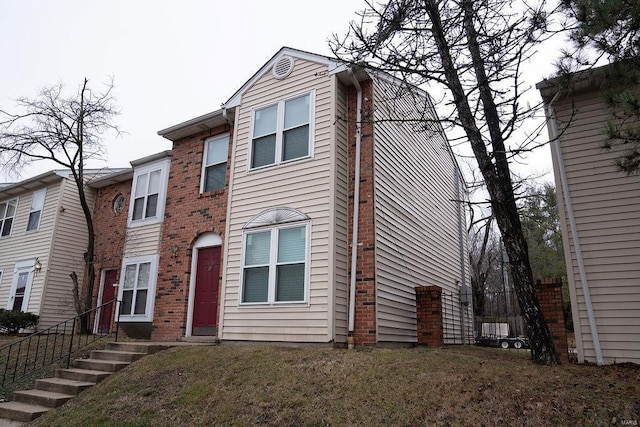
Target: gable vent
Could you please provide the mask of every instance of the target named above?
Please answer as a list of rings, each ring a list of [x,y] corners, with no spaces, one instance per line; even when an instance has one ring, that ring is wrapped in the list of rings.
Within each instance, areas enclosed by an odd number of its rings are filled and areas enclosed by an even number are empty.
[[[272,69],[272,74],[274,78],[279,79],[283,79],[290,75],[293,69],[294,65],[294,59],[289,56],[283,56],[276,62]]]

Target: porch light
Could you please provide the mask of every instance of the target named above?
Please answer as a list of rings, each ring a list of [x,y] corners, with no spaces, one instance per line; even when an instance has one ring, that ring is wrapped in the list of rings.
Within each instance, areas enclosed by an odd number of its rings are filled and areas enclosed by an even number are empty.
[[[175,244],[174,243],[171,247],[172,256],[173,258],[177,258],[178,256],[179,247]]]
[[[34,273],[36,276],[40,273],[42,269],[42,265],[38,257],[35,260],[34,269]]]

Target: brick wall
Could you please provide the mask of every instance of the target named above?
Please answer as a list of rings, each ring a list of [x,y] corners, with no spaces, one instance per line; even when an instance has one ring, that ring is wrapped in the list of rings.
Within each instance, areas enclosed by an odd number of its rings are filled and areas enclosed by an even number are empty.
[[[222,237],[223,243],[227,208],[227,191],[229,179],[229,159],[227,163],[226,185],[224,189],[200,194],[200,188],[204,147],[204,140],[209,137],[225,133],[232,133],[229,126],[221,126],[177,141],[173,144],[164,220],[162,228],[159,267],[154,313],[152,340],[175,340],[185,336],[187,317],[193,243],[204,233],[213,232]],[[175,257],[172,248],[175,244],[179,248]],[[230,143],[229,156],[231,151]]]
[[[132,180],[128,180],[98,189],[94,206],[93,217],[95,236],[95,259],[94,263],[95,271],[95,280],[93,290],[93,307],[97,305],[101,279],[103,270],[116,270],[119,279],[123,256],[126,233],[128,209],[131,194]],[[115,198],[121,193],[124,197],[123,209],[120,213],[116,213],[113,208]],[[112,323],[115,322],[115,314],[112,318]]]
[[[422,286],[415,288],[416,298],[417,332],[417,341],[418,345],[439,347],[444,345],[443,330],[442,303],[442,289],[437,286]]]
[[[373,125],[369,120],[372,113],[372,81],[361,83],[363,102],[361,150],[361,169],[359,203],[358,239],[356,277],[355,319],[353,335],[355,346],[369,346],[377,344],[376,322],[375,251],[374,196],[374,162]],[[348,93],[348,111],[349,129],[348,133],[349,149],[349,204],[348,208],[349,222],[349,240],[352,236],[356,134],[356,110],[357,92],[352,86]],[[351,265],[352,247],[349,251],[349,265]]]
[[[564,317],[562,291],[562,279],[547,279],[536,281],[536,291],[543,314],[551,333],[556,350],[559,354],[562,362],[567,363],[568,359],[567,332],[566,331]]]
[[[126,233],[128,208],[131,194],[132,180],[130,179],[119,183],[110,185],[99,189],[96,198],[93,215],[95,234],[95,260],[96,282],[94,286],[94,302],[98,295],[102,270],[113,269],[120,271],[122,263],[122,259]],[[118,194],[123,194],[124,200],[123,210],[119,213],[114,212],[113,203]]]

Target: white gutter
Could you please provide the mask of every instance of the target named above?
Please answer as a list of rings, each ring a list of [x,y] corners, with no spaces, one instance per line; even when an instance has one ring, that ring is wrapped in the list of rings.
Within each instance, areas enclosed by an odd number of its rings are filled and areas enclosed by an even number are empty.
[[[596,358],[597,365],[604,365],[601,348],[598,335],[589,289],[583,257],[572,205],[571,198],[568,187],[567,178],[559,140],[555,112],[553,105],[559,94],[556,94],[547,107],[551,130],[551,144],[556,156],[567,213],[574,244],[575,253],[577,261],[588,318],[589,325]]]
[[[348,70],[357,91],[356,116],[356,137],[355,158],[354,181],[353,214],[352,237],[352,251],[350,279],[350,291],[348,321],[348,329],[349,333],[353,333],[354,329],[355,307],[356,285],[357,252],[358,248],[358,229],[359,207],[360,173],[361,134],[361,118],[362,96],[362,89],[354,73],[352,67]]]

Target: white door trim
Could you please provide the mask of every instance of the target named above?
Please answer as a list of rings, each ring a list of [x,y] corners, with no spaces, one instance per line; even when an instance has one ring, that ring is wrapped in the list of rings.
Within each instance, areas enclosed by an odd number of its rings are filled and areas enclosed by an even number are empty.
[[[204,248],[220,246],[222,245],[222,240],[220,236],[214,233],[208,233],[199,237],[193,245],[191,265],[191,271],[189,287],[188,307],[187,316],[187,321],[185,333],[186,337],[192,337],[192,330],[193,314],[195,299],[194,293],[195,291],[198,255],[199,249]]]

